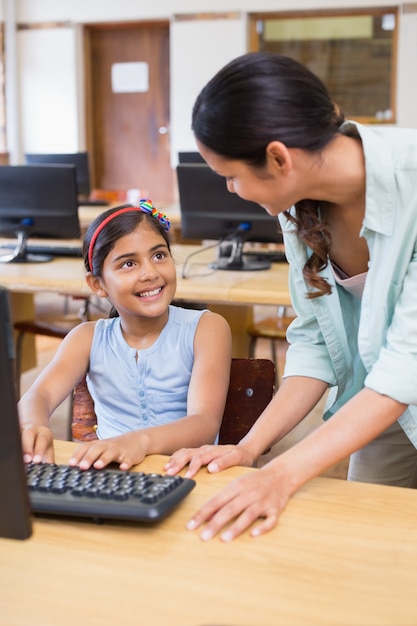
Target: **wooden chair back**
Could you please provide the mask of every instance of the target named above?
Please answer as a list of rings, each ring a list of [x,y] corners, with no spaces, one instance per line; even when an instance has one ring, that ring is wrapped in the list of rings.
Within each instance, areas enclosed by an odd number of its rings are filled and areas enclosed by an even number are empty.
[[[270,359],[234,358],[232,360],[230,381],[224,414],[219,433],[219,444],[233,443],[237,444],[249,430],[273,397],[275,385],[275,367]],[[74,441],[90,441],[96,439],[96,418],[94,410],[94,404],[87,387],[84,377],[74,389],[73,401],[72,436]]]

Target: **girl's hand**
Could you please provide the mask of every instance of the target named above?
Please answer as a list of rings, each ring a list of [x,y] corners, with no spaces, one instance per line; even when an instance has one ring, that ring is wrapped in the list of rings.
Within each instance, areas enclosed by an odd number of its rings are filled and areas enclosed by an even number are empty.
[[[207,470],[211,473],[218,472],[233,466],[251,466],[256,461],[249,454],[244,447],[237,445],[205,445],[198,448],[187,448],[181,449],[174,453],[163,469],[169,475],[173,475],[179,472],[185,465],[190,464],[185,476],[189,478],[193,477],[202,466],[207,466]]]
[[[265,467],[241,477],[235,480],[206,503],[193,517],[187,524],[187,529],[193,530],[201,526],[205,522],[209,522],[199,536],[205,541],[212,539],[218,532],[222,531],[220,537],[224,541],[231,541],[245,530],[254,522],[260,518],[264,518],[262,522],[253,527],[250,533],[254,538],[274,528],[291,495],[291,490],[285,485],[285,481],[277,477],[276,473]]]
[[[69,465],[74,466],[78,466],[83,470],[88,469],[92,466],[97,469],[101,469],[110,463],[114,462],[119,464],[119,468],[123,470],[129,470],[132,466],[141,462],[146,455],[146,435],[141,436],[136,432],[131,432],[113,438],[105,439],[81,444],[75,451],[69,461]]]
[[[22,446],[23,454],[23,459],[25,463],[33,462],[34,463],[39,463],[43,462],[48,463],[53,463],[54,461],[53,436],[51,430],[45,426],[28,424],[21,427]]]

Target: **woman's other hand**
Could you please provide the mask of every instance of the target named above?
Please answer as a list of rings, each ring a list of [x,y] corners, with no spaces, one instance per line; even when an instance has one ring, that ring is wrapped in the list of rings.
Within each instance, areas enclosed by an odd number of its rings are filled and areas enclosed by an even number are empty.
[[[207,466],[207,470],[212,474],[233,466],[252,466],[255,461],[243,446],[227,445],[205,445],[198,448],[184,448],[177,451],[171,456],[168,462],[163,469],[169,475],[173,475],[177,473],[188,464],[189,465],[185,477],[189,478],[193,477],[202,466]]]

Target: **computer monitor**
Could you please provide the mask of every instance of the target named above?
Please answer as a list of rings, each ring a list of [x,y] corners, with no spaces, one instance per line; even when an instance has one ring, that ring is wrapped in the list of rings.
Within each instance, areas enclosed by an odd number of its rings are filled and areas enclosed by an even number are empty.
[[[219,257],[217,263],[212,265],[217,269],[250,270],[267,269],[270,265],[270,261],[244,257],[243,244],[247,242],[272,243],[282,243],[282,235],[277,217],[270,216],[260,205],[244,200],[237,195],[228,191],[225,179],[213,172],[207,164],[188,163],[177,165],[178,188],[181,212],[181,230],[183,239],[210,239],[219,240]]]
[[[37,165],[42,164],[65,164],[74,165],[76,172],[77,192],[79,197],[88,199],[91,191],[88,152],[78,152],[76,153],[48,154],[25,154],[25,160],[26,164],[33,164]]]
[[[6,165],[0,167],[0,236],[17,239],[13,252],[0,256],[0,262],[35,262],[51,260],[53,258],[27,254],[27,238],[34,237],[69,239],[81,237],[78,214],[77,191],[74,165]]]
[[[19,539],[25,539],[29,537],[32,531],[30,506],[23,457],[17,407],[17,398],[14,369],[14,345],[8,292],[4,287],[0,287],[0,390],[2,401],[2,407],[0,414],[0,537]]]
[[[185,163],[206,163],[202,156],[201,155],[198,151],[180,151],[178,154],[178,161],[180,164]]]

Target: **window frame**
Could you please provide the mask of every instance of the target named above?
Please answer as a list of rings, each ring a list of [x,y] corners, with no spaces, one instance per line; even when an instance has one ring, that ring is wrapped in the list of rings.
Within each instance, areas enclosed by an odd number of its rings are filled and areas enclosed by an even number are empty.
[[[260,38],[258,22],[260,21],[286,19],[297,19],[335,17],[349,17],[365,15],[375,17],[379,17],[383,15],[391,13],[395,14],[395,26],[393,30],[392,47],[392,58],[390,84],[390,108],[392,112],[390,119],[380,119],[372,115],[356,116],[351,116],[351,118],[361,123],[372,124],[395,124],[397,119],[396,104],[397,72],[398,39],[399,21],[399,11],[397,6],[385,6],[383,7],[355,8],[349,9],[335,9],[333,10],[323,9],[311,11],[290,11],[268,12],[252,12],[248,15],[249,21],[249,51],[255,52],[260,50]]]

